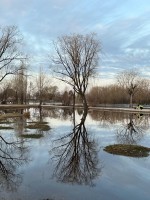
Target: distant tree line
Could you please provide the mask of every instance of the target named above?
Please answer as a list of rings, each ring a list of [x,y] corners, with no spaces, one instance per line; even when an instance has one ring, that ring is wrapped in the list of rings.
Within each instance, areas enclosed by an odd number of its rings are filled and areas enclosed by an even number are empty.
[[[67,89],[62,90],[64,91],[59,91],[58,87],[52,83],[48,81],[46,81],[47,78],[45,74],[45,79],[44,85],[43,83],[41,87],[37,82],[39,77],[35,78],[34,82],[28,81],[28,79],[23,75],[18,73],[15,77],[11,79],[6,81],[1,84],[0,91],[0,97],[1,103],[10,103],[8,102],[20,104],[21,103],[27,103],[30,101],[41,103],[46,103],[44,102],[51,103],[58,102],[65,106],[74,104],[73,103],[73,90]],[[91,88],[86,94],[88,105],[96,106],[100,104],[129,104],[129,96],[128,96],[125,88],[120,86],[117,83],[115,84],[104,86],[96,86]],[[137,92],[134,94],[133,103],[134,104],[149,104],[150,102],[150,82],[145,80],[138,88]],[[79,95],[76,95],[76,103],[82,103],[82,100]]]
[[[92,87],[88,93],[87,94],[87,98],[88,102],[90,105],[109,104],[129,104],[129,98],[128,96],[125,88],[117,85],[118,84],[112,84],[114,85],[103,86],[99,87],[101,86]],[[144,84],[138,87],[138,91],[134,94],[133,103],[138,104],[149,104],[150,102],[150,87],[149,82],[145,81],[145,86]]]

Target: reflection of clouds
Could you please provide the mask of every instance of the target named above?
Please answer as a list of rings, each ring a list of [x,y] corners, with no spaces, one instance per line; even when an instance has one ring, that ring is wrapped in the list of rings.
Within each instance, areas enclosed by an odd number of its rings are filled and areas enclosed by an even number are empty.
[[[54,125],[54,127],[58,127],[62,125],[67,127],[68,126],[72,125],[72,111],[70,114],[70,112],[66,115],[68,109],[52,109],[54,108],[47,110],[47,114],[45,118],[45,121],[49,122],[53,128]],[[81,117],[83,116],[81,116],[83,112],[83,109],[78,109],[75,111],[76,119],[76,123],[80,123]],[[85,122],[88,126],[93,125],[97,125],[97,122],[92,119],[91,116],[88,115]]]
[[[118,143],[131,144],[135,144],[140,141],[143,137],[145,132],[149,127],[150,123],[150,120],[148,115],[135,114],[131,114],[119,112],[115,112],[103,111],[94,110],[90,112],[89,113],[89,114],[93,120],[97,121],[99,123],[100,127],[109,128],[107,127],[112,128],[115,130],[116,134],[116,138],[118,142]]]
[[[110,127],[115,124],[119,124],[126,119],[128,115],[124,113],[120,112],[110,112],[109,110],[107,111],[101,111],[94,109],[95,110],[91,110],[89,113],[90,117],[95,121],[97,121],[100,125],[100,126],[104,127],[108,127],[108,126]]]

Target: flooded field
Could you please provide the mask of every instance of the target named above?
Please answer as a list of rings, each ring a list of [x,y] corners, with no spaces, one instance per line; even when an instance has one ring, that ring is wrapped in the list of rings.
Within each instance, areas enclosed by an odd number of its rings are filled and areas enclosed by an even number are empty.
[[[128,145],[138,145],[150,148],[150,116],[141,113],[133,114],[91,110],[87,113],[81,109],[76,110],[75,113],[69,109],[42,109],[42,110],[30,108],[31,109],[15,111],[18,115],[11,115],[7,113],[8,117],[4,118],[0,118],[0,199],[5,200],[101,200],[125,200],[129,199],[144,200],[149,200],[150,192],[149,188],[150,178],[150,159],[149,152],[146,154],[139,154],[135,156],[132,154],[124,155],[120,153],[120,155],[109,153],[103,150],[108,146],[113,144]],[[9,111],[2,111],[4,114]]]

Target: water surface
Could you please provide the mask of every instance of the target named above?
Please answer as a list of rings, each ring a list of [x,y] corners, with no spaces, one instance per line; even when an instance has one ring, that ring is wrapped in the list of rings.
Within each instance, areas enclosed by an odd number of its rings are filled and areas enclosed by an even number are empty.
[[[71,110],[51,109],[45,109],[40,112],[36,109],[30,109],[31,118],[29,120],[24,117],[11,118],[0,121],[2,127],[10,127],[14,129],[5,129],[1,128],[0,133],[0,199],[11,200],[44,200],[48,199],[63,200],[116,200],[136,199],[137,200],[149,200],[150,192],[149,188],[150,178],[150,156],[142,158],[137,158],[113,155],[103,151],[104,147],[111,144],[136,144],[150,147],[150,115],[130,114],[94,111],[90,110],[83,120],[83,110],[77,110],[74,115]],[[28,128],[29,125],[39,121],[48,123],[50,130],[32,129]],[[35,134],[41,137],[32,137]],[[28,138],[24,136],[28,134]]]

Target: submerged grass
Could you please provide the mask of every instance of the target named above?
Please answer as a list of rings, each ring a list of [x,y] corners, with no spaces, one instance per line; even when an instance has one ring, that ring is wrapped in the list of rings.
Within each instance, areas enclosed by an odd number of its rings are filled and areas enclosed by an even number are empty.
[[[110,145],[105,147],[104,150],[105,151],[112,154],[127,156],[134,157],[145,157],[149,156],[150,148],[138,145],[134,145],[122,144],[113,144],[115,145]]]
[[[8,121],[0,121],[0,124],[12,124],[14,122]]]
[[[7,113],[5,114],[1,114],[0,116],[0,120],[8,118],[19,117],[23,115],[19,113]]]
[[[44,136],[42,135],[44,134],[22,134],[21,137],[25,138],[29,138],[38,139]]]
[[[48,123],[46,122],[32,122],[34,123],[29,122],[32,124],[27,125],[26,128],[31,129],[38,129],[42,131],[46,131],[50,130],[50,126],[46,124]]]
[[[29,122],[26,123],[30,124],[48,124],[48,122],[42,121],[33,121]]]
[[[10,130],[14,128],[12,127],[4,126],[0,126],[0,130]]]

